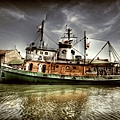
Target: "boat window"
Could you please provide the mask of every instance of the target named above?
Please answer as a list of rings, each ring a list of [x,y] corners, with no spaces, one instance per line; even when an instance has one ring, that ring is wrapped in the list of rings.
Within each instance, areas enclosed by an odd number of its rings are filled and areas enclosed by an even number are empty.
[[[56,65],[56,69],[57,68],[60,66]]]
[[[43,65],[42,72],[45,73],[46,69],[46,65]]]
[[[38,60],[42,60],[42,56],[39,56]]]
[[[48,55],[48,52],[45,52],[45,55]]]
[[[96,68],[93,68],[93,71],[96,72]]]
[[[92,72],[91,68],[89,68],[85,71],[88,72]]]
[[[70,66],[66,66],[66,69],[69,70],[70,68]]]
[[[36,51],[36,55],[38,53],[37,49]]]
[[[30,54],[30,50],[27,50],[26,53],[29,54]]]
[[[33,53],[33,50],[31,50],[31,53]]]
[[[66,52],[66,50],[62,50],[62,54],[65,54]]]
[[[73,69],[76,69],[76,66],[73,66]]]
[[[108,67],[108,71],[111,71],[113,69],[109,68]]]
[[[40,54],[43,54],[43,51],[40,51]]]
[[[72,55],[75,55],[75,51],[73,50],[71,50]]]

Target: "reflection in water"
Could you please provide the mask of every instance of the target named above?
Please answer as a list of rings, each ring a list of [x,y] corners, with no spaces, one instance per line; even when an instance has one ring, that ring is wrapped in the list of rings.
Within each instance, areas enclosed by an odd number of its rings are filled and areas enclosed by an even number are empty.
[[[0,84],[0,120],[119,120],[120,118],[120,87],[104,87],[82,86],[69,86],[63,85],[65,86],[55,85],[51,86],[47,85],[10,85]]]
[[[71,120],[75,119],[75,120],[80,116],[81,112],[84,107],[85,104],[87,100],[87,94],[84,92],[76,92],[72,93],[64,93],[60,94],[48,95],[48,94],[41,97],[39,97],[36,95],[32,95],[32,94],[27,97],[24,101],[24,107],[22,119],[35,119],[35,120],[39,119],[50,120],[50,119],[61,120],[65,119],[67,120]]]

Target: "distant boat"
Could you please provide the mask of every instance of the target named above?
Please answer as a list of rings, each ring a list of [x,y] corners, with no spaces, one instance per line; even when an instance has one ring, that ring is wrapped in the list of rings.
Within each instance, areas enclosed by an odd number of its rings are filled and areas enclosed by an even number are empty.
[[[114,56],[118,59],[120,58],[119,57],[117,53],[112,46],[108,40],[106,44],[105,44],[96,56],[92,59],[86,59],[86,51],[90,44],[91,43],[87,42],[86,32],[84,32],[84,37],[80,40],[84,41],[84,45],[83,50],[84,48],[84,53],[83,55],[79,54],[80,52],[73,47],[73,43],[78,38],[73,35],[71,38],[72,33],[72,29],[68,28],[66,28],[66,32],[63,37],[59,40],[58,45],[58,49],[50,49],[47,45],[46,47],[43,39],[44,31],[44,26],[45,20],[43,20],[41,25],[38,30],[40,34],[40,45],[37,47],[34,42],[31,43],[29,47],[26,48],[26,57],[24,61],[24,63],[21,69],[17,70],[13,68],[4,67],[2,70],[4,76],[2,80],[3,83],[11,83],[26,84],[24,83],[33,84],[61,84],[82,85],[120,85],[120,75],[119,60],[114,62],[111,62],[111,53],[113,50]],[[103,50],[106,45],[109,45],[110,50],[109,51],[110,60],[106,59],[101,59],[97,57],[99,53]],[[75,43],[75,45],[79,43],[81,41],[79,41]]]

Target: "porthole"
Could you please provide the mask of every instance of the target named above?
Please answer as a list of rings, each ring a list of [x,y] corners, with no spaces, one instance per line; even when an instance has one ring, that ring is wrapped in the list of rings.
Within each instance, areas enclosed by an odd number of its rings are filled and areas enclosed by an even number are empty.
[[[39,56],[38,60],[42,60],[42,56]]]
[[[48,55],[48,52],[45,52],[45,55]]]
[[[60,66],[56,65],[55,67],[58,68]]]
[[[75,53],[75,51],[73,50],[71,50],[72,55],[76,54]]]
[[[62,50],[62,54],[65,54],[66,52],[66,50]]]
[[[41,52],[40,50],[40,54],[43,54],[42,50]]]
[[[70,68],[70,66],[66,66],[66,69],[69,70]]]

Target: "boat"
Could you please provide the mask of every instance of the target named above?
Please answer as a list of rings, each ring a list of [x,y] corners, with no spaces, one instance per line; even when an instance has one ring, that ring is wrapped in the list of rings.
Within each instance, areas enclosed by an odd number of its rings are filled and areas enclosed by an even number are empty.
[[[120,84],[119,60],[117,61],[112,62],[111,59],[101,59],[97,57],[99,53],[103,50],[106,45],[109,45],[110,50],[109,51],[109,55],[111,58],[111,51],[113,51],[114,55],[114,57],[118,55],[115,50],[112,46],[110,42],[108,40],[106,43],[101,49],[96,56],[92,59],[87,59],[86,56],[86,51],[89,46],[89,43],[87,43],[86,31],[84,31],[84,35],[82,39],[77,41],[75,45],[79,43],[81,41],[83,41],[84,45],[83,50],[84,48],[84,54],[79,54],[78,56],[79,51],[74,48],[73,43],[78,38],[73,35],[72,37],[72,29],[67,27],[66,28],[66,32],[62,38],[58,41],[58,49],[54,49],[48,48],[48,47],[45,43],[43,37],[45,33],[44,32],[44,28],[45,20],[43,20],[41,26],[38,27],[39,39],[39,46],[36,46],[34,41],[26,48],[26,57],[23,64],[22,68],[18,69],[16,69],[9,67],[4,67],[2,70],[2,83],[19,84],[47,84],[54,85],[58,84],[62,85],[66,84],[73,85],[114,85],[119,86]],[[118,58],[120,57],[115,57]]]

